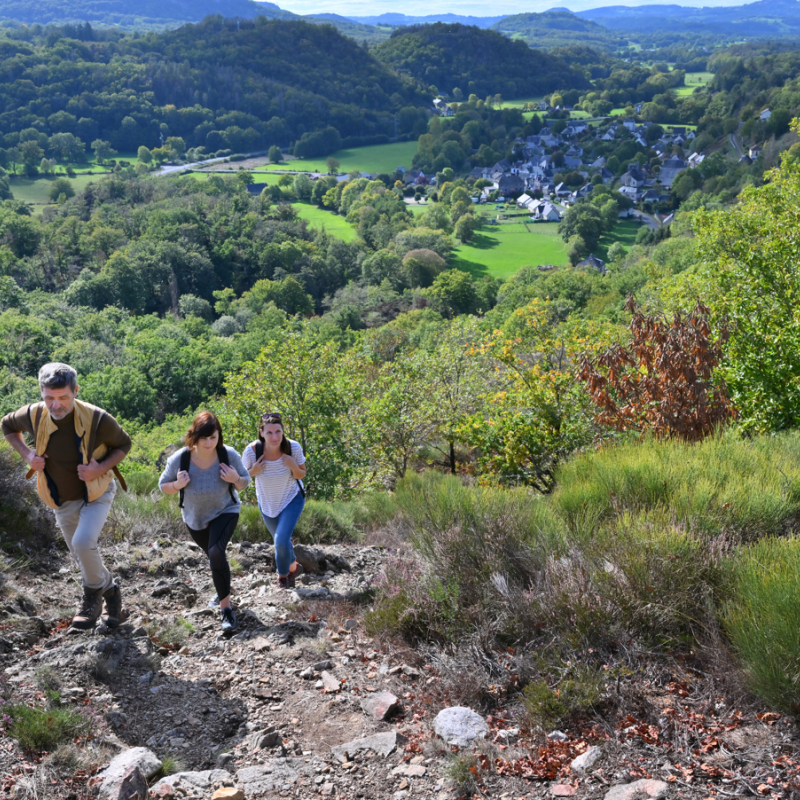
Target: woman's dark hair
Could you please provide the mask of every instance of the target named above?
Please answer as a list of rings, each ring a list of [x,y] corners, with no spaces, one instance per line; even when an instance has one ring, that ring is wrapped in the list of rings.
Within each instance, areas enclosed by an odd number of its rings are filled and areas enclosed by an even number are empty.
[[[203,411],[196,416],[186,434],[184,442],[187,447],[191,448],[195,446],[199,439],[212,437],[215,431],[219,434],[219,440],[217,446],[218,450],[224,447],[223,436],[221,425],[217,417],[211,412],[207,411]]]
[[[258,440],[262,443],[262,448],[266,449],[266,444],[261,432],[261,428],[266,424],[276,424],[280,425],[283,433],[282,439],[280,445],[280,452],[287,455],[292,455],[292,450],[291,445],[283,430],[283,424],[281,414],[276,412],[268,412],[262,415],[261,422],[258,432]]]

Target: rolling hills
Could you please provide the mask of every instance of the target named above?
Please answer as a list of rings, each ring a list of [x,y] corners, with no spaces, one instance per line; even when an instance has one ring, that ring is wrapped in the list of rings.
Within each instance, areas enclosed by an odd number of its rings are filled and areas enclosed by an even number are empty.
[[[377,60],[400,73],[405,74],[445,92],[451,92],[457,87],[465,96],[474,93],[481,97],[498,93],[507,98],[546,93],[567,85],[573,88],[585,88],[591,84],[561,59],[531,49],[522,41],[511,40],[496,31],[458,24],[436,24],[412,26],[395,31],[389,40],[375,47],[373,52]]]

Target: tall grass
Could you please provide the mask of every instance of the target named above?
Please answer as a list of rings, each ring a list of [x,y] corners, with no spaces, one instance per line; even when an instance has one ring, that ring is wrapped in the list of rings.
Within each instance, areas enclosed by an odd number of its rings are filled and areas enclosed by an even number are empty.
[[[452,645],[478,634],[482,642],[536,648],[556,641],[573,654],[613,650],[622,642],[666,650],[717,646],[725,630],[740,655],[755,693],[785,709],[800,710],[800,580],[800,540],[779,538],[795,530],[800,503],[800,435],[788,434],[745,441],[726,436],[691,446],[679,443],[648,441],[622,444],[578,456],[558,470],[556,491],[547,498],[522,491],[467,487],[457,480],[432,473],[408,478],[397,486],[397,503],[411,533],[412,556],[390,563],[379,583],[369,626],[375,630],[390,628],[416,640],[433,639]]]
[[[732,561],[733,591],[724,608],[723,618],[726,629],[743,662],[746,675],[754,692],[779,708],[797,714],[800,710],[800,581],[800,539],[794,537],[786,539],[769,538],[743,549]]]
[[[786,434],[778,437],[759,437],[746,442],[732,436],[712,437],[697,445],[651,440],[633,444],[609,447],[574,459],[562,466],[557,475],[558,487],[551,502],[570,530],[582,539],[592,536],[600,524],[623,510],[657,510],[709,537],[727,533],[748,541],[781,533],[800,509],[800,434]]]

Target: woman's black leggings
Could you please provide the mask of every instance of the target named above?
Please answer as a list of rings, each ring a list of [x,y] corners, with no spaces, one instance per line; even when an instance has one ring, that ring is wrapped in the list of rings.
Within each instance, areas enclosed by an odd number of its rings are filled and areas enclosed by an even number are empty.
[[[226,555],[226,548],[232,537],[239,519],[239,513],[225,513],[214,519],[203,530],[195,530],[187,527],[192,538],[201,547],[208,557],[215,589],[220,600],[224,599],[230,594],[231,574]]]

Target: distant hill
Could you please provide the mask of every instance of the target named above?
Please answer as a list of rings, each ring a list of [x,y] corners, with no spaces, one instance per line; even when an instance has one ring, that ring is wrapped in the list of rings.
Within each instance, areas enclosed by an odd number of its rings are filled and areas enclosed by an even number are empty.
[[[465,25],[436,23],[432,25],[413,26],[395,31],[389,40],[375,47],[373,51],[375,58],[402,74],[407,74],[426,84],[435,86],[439,91],[450,93],[457,87],[466,96],[473,92],[483,99],[486,95],[499,93],[505,98],[541,95],[563,87],[589,88],[588,81],[563,61],[548,54],[531,49],[522,41],[509,39],[498,32]]]
[[[247,0],[0,0],[0,20],[14,20],[28,24],[71,24],[85,22],[95,25],[145,29],[173,27],[189,22],[197,22],[210,15],[219,14],[229,17],[253,18],[260,15],[277,19],[298,19],[297,15],[281,9],[273,3]]]
[[[425,107],[430,96],[374,59],[368,50],[328,25],[317,25],[301,20],[229,20],[218,15],[168,32],[123,36],[111,41],[80,41],[55,31],[39,33],[31,27],[0,34],[0,53],[16,70],[0,75],[0,125],[6,148],[15,142],[8,136],[33,126],[44,134],[73,133],[87,146],[96,138],[107,140],[119,151],[134,151],[140,144],[157,147],[166,124],[169,135],[182,137],[188,147],[203,146],[208,150],[252,151],[299,140],[304,134],[329,129],[323,144],[353,137],[361,140],[394,134],[395,113],[408,106]],[[59,96],[62,110],[54,113],[51,101]],[[36,81],[17,79],[22,74],[36,74]]]
[[[597,23],[613,31],[629,33],[656,33],[663,32],[715,34],[740,39],[767,38],[783,38],[800,36],[800,2],[796,0],[760,0],[758,2],[737,6],[693,8],[677,5],[611,6],[579,12],[577,16]]]
[[[331,24],[343,33],[359,41],[374,43],[388,38],[388,32],[335,14],[304,17],[283,9],[271,2],[256,2],[252,0],[0,0],[0,21],[18,21],[26,24],[59,25],[75,24],[88,22],[94,27],[112,27],[124,30],[162,30],[176,28],[188,22],[198,22],[208,16],[220,14],[230,18],[253,19],[259,16],[281,20],[303,19],[314,24]]]
[[[625,38],[592,20],[582,18],[567,10],[552,10],[542,13],[526,13],[505,17],[490,27],[509,37],[521,39],[532,47],[541,48],[567,47],[574,45],[588,46],[604,50],[610,50],[627,44]]]
[[[350,19],[373,26],[388,25],[396,27],[420,24],[432,24],[439,22],[450,24],[457,23],[476,26],[482,28],[488,28],[503,18],[503,16],[480,17],[459,15],[450,13],[421,16],[410,16],[400,13],[385,13],[378,16],[366,16],[350,17]]]

